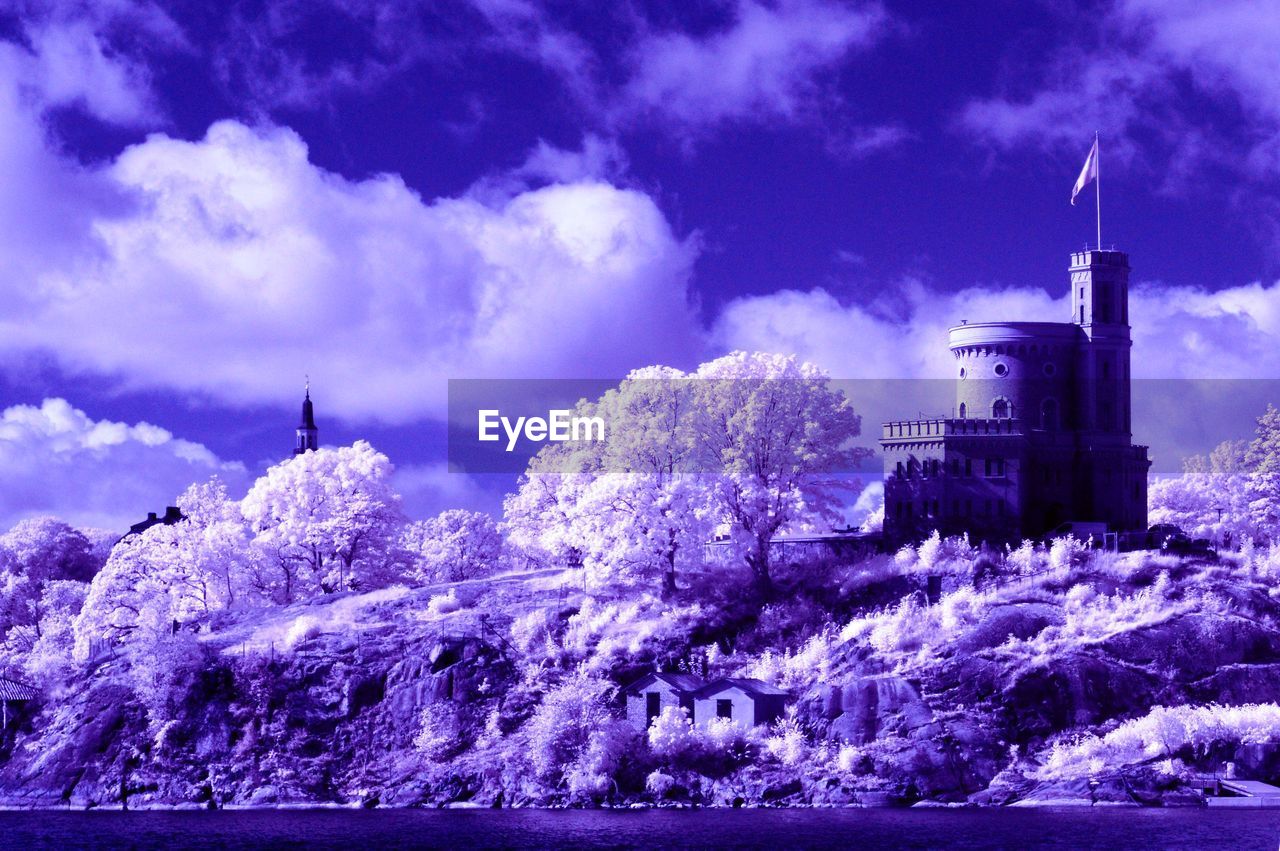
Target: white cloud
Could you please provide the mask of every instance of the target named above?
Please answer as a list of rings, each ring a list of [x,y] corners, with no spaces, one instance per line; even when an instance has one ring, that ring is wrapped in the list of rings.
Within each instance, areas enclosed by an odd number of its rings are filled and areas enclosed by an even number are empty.
[[[303,142],[290,130],[220,122],[201,141],[189,142],[156,135],[128,149],[104,171],[89,173],[62,164],[62,170],[109,199],[95,208],[59,261],[28,262],[32,276],[0,275],[0,352],[47,351],[68,370],[117,375],[127,384],[202,393],[227,403],[292,403],[299,375],[310,372],[338,416],[402,422],[442,412],[446,377],[609,375],[652,361],[680,357],[695,349],[698,333],[686,289],[696,242],[677,237],[649,196],[590,179],[523,192],[494,208],[469,197],[426,202],[391,174],[353,182],[312,165]],[[62,201],[6,192],[1,216]]]
[[[838,378],[950,378],[954,366],[947,345],[947,328],[964,320],[1067,320],[1070,306],[1037,289],[999,289],[971,288],[955,293],[939,293],[913,280],[900,283],[901,302],[844,305],[822,288],[803,292],[791,290],[739,299],[728,303],[714,324],[711,337],[716,348],[791,352],[820,366]]]
[[[1153,170],[1163,172],[1168,161],[1173,184],[1186,180],[1188,170],[1206,161],[1239,170],[1252,177],[1270,178],[1280,174],[1280,69],[1280,19],[1273,0],[1223,0],[1205,4],[1194,0],[1118,0],[1099,17],[1099,44],[1085,51],[1069,42],[1047,62],[1047,73],[1029,90],[1024,83],[1028,76],[1021,66],[1009,92],[970,103],[961,116],[961,126],[1000,147],[1023,146],[1072,151],[1085,145],[1095,129],[1103,130],[1113,155],[1136,162],[1158,158]],[[1221,118],[1205,104],[1220,104],[1239,112],[1229,129],[1215,124]],[[1164,148],[1157,157],[1136,142],[1141,136],[1155,137]]]
[[[85,21],[36,29],[30,35],[34,53],[30,58],[30,82],[38,88],[41,100],[48,105],[75,105],[104,120],[121,125],[140,125],[153,121],[155,110],[150,91],[149,76],[142,66],[122,60],[119,56],[108,56],[103,43]]]
[[[793,121],[808,117],[819,97],[818,76],[840,65],[852,52],[870,46],[888,29],[888,18],[878,4],[847,5],[819,0],[786,0],[774,4],[736,0],[731,24],[709,35],[697,36],[681,31],[648,31],[631,46],[632,74],[614,108],[624,115],[653,116],[688,134],[729,122],[782,119]]]
[[[0,482],[0,530],[26,517],[52,513],[78,526],[125,530],[151,511],[161,510],[189,485],[218,474],[234,489],[243,489],[248,477],[242,464],[222,461],[203,445],[174,437],[165,430],[144,422],[131,425],[103,420],[96,421],[61,398],[49,398],[39,407],[23,405],[12,406],[0,413]]]
[[[1064,280],[1063,295],[1054,299],[1040,289],[971,289],[945,294],[911,282],[904,286],[904,302],[891,311],[880,305],[843,305],[824,290],[788,291],[736,300],[725,307],[711,332],[716,348],[792,352],[827,369],[836,378],[950,378],[955,367],[947,346],[947,328],[963,321],[1068,321],[1070,309]],[[1134,378],[1201,378],[1280,379],[1280,282],[1270,285],[1255,283],[1212,292],[1192,287],[1171,287],[1149,282],[1132,286],[1129,309],[1134,343],[1132,359]]]

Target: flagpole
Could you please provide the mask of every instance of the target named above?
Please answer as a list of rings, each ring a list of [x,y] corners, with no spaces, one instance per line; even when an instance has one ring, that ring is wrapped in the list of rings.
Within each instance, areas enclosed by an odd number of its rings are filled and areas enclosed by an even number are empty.
[[[1101,251],[1100,197],[1100,153],[1099,136],[1098,131],[1095,131],[1095,149],[1097,152],[1097,157],[1095,161],[1095,204],[1097,224],[1097,249]]]

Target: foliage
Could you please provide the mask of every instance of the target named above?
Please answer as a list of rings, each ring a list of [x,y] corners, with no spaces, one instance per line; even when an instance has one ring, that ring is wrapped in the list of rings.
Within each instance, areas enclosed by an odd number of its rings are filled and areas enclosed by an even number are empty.
[[[547,779],[559,777],[570,767],[575,765],[596,742],[593,737],[596,732],[610,725],[614,718],[609,707],[616,688],[605,679],[579,667],[546,693],[527,724],[529,749],[528,757],[538,776]]]
[[[1151,482],[1148,495],[1150,524],[1174,524],[1193,537],[1206,538],[1223,545],[1242,542],[1258,534],[1258,526],[1251,510],[1248,490],[1249,464],[1246,460],[1246,444],[1242,441],[1229,441],[1221,444],[1208,456],[1192,456],[1184,461],[1184,470],[1180,476],[1161,478]]]
[[[1258,418],[1255,438],[1249,446],[1243,463],[1248,468],[1246,490],[1249,500],[1250,514],[1262,533],[1269,538],[1280,536],[1280,409],[1268,404],[1267,410]]]
[[[263,574],[262,589],[279,602],[292,602],[299,594],[380,587],[394,582],[390,552],[401,522],[400,499],[390,486],[392,467],[386,456],[373,449],[367,442],[357,441],[352,447],[312,450],[275,466],[254,484],[240,506],[259,546],[270,555],[272,570]]]
[[[848,445],[859,434],[860,418],[817,368],[790,357],[738,352],[702,365],[692,374],[655,366],[637,371],[597,401],[580,403],[575,414],[606,419],[610,439],[595,443],[550,445],[539,452],[504,508],[509,535],[516,544],[571,565],[585,564],[599,585],[658,583],[666,596],[675,593],[678,573],[698,564],[699,547],[721,526],[737,558],[750,569],[761,591],[772,591],[768,541],[787,528],[821,525],[839,520],[836,495],[853,485],[832,475],[852,469],[866,452]]]
[[[401,534],[400,545],[410,558],[409,576],[423,584],[465,581],[500,572],[509,566],[510,554],[494,519],[488,513],[454,509],[443,512],[432,519],[409,524]]]
[[[1168,758],[1185,751],[1191,756],[1203,753],[1216,744],[1264,744],[1280,742],[1280,707],[1272,702],[1237,706],[1207,705],[1157,706],[1144,716],[1123,722],[1113,730],[1101,736],[1089,733],[1064,737],[1056,740],[1034,774],[1040,779],[1070,779],[1109,773],[1121,768]]]

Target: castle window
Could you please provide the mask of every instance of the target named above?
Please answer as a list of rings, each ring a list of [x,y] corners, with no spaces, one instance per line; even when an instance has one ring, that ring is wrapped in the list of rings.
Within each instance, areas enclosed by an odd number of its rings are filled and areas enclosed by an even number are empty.
[[[962,366],[959,370],[959,378],[962,380],[966,378],[966,369]]]
[[[995,363],[993,370],[996,376],[1003,377],[1007,375],[1009,371],[1007,364],[1001,363]]]
[[[984,475],[989,478],[1003,477],[1005,474],[1005,460],[1002,458],[986,458],[984,466]]]
[[[973,477],[972,459],[966,458],[964,462],[964,475],[967,477]]]
[[[1046,398],[1041,405],[1041,428],[1047,430],[1057,430],[1059,427],[1059,411],[1057,399],[1052,398]]]
[[[906,477],[906,471],[903,462],[899,461],[896,465],[896,474],[897,478],[902,479]]]
[[[1053,377],[1056,373],[1056,365],[1050,362],[1046,362],[1042,368],[1044,374],[1048,377]]]
[[[961,403],[959,407],[959,417],[962,419],[966,418],[967,414],[967,407],[965,403]],[[963,378],[963,369],[961,377]]]
[[[992,407],[992,417],[998,419],[1009,418],[1011,415],[1011,407],[1009,401],[1002,397],[994,401]]]

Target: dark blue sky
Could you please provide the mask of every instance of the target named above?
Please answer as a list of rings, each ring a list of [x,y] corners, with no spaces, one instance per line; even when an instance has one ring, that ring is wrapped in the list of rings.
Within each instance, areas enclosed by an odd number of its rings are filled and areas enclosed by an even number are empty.
[[[420,477],[405,496],[421,512],[455,500],[492,505],[492,496],[443,477],[443,388],[446,378],[607,376],[660,360],[683,368],[735,346],[792,350],[843,377],[936,376],[946,349],[938,330],[972,310],[1057,320],[1068,252],[1093,239],[1093,204],[1066,204],[1095,129],[1102,134],[1103,239],[1131,252],[1137,373],[1161,377],[1276,377],[1280,323],[1280,57],[1280,18],[1272,2],[1000,2],[846,2],[806,0],[607,4],[516,0],[161,3],[121,0],[108,4],[16,2],[0,15],[0,194],[2,407],[63,398],[87,420],[53,427],[33,414],[10,418],[10,455],[89,453],[98,476],[117,475],[111,449],[75,434],[102,420],[151,423],[208,449],[231,478],[250,476],[288,447],[304,373],[312,374],[324,443],[367,438]],[[37,507],[100,520],[140,511],[105,485],[93,500],[48,493]],[[160,494],[188,473],[165,442],[152,438]]]

